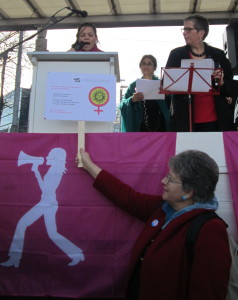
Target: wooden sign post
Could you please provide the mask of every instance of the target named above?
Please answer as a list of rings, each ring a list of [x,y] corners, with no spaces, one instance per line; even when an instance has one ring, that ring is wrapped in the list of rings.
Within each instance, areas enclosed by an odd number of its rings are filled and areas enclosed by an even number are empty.
[[[85,148],[85,121],[78,121],[78,156],[79,160],[78,167],[83,167],[81,154],[80,153],[80,148],[86,149]]]

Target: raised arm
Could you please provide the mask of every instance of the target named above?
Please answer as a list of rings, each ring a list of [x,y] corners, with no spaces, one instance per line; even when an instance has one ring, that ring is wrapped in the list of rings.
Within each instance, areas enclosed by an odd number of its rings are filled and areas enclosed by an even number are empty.
[[[80,159],[83,165],[83,167],[95,180],[93,184],[94,187],[101,192],[104,196],[130,214],[138,218],[143,221],[147,221],[150,217],[153,212],[157,209],[162,200],[161,196],[145,194],[136,191],[131,187],[114,176],[108,172],[102,169],[92,161],[90,155],[82,149],[80,149],[81,158]],[[75,161],[78,166],[79,161],[79,157],[76,157]]]

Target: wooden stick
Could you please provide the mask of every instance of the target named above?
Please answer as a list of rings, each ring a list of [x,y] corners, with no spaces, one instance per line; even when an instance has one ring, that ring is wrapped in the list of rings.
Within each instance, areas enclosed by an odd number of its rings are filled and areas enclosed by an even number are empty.
[[[85,148],[85,121],[78,121],[78,156],[79,160],[78,167],[83,167],[82,161],[81,159],[80,148],[86,149]]]

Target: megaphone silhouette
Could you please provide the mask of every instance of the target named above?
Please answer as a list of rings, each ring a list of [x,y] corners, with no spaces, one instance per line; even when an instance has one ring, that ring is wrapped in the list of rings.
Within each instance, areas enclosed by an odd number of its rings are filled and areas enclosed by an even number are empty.
[[[20,166],[26,164],[40,165],[44,163],[44,158],[42,157],[37,157],[26,154],[24,151],[20,151],[18,158],[18,166]]]

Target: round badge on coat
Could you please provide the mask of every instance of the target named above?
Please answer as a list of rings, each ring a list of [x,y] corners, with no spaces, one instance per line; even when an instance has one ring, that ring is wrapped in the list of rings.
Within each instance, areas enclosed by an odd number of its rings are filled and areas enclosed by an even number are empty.
[[[154,219],[151,223],[151,226],[154,227],[158,225],[159,224],[159,220],[158,219]]]

